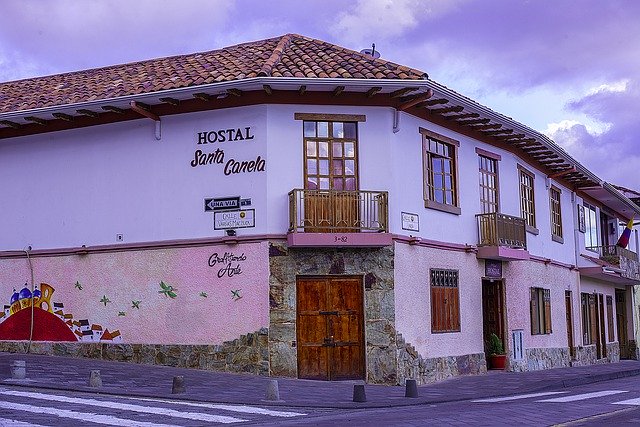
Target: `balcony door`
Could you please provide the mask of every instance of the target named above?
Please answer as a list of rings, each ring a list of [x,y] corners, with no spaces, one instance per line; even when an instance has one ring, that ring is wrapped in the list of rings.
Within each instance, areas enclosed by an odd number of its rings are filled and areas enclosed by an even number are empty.
[[[483,155],[479,155],[479,185],[481,209],[481,214],[494,213],[499,212],[498,170],[498,160]]]
[[[360,230],[358,192],[359,188],[358,167],[357,127],[356,122],[330,121],[316,121],[304,120],[304,168],[305,198],[304,204],[305,214],[305,232],[355,232]]]

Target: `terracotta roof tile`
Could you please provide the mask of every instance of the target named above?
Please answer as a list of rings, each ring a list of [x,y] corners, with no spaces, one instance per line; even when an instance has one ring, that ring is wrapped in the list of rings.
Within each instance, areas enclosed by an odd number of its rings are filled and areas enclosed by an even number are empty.
[[[92,100],[104,99],[200,85],[209,83],[239,80],[260,76],[281,77],[317,77],[396,79],[415,80],[424,78],[425,73],[411,68],[380,59],[374,59],[361,53],[322,41],[294,34],[289,34],[279,37],[241,44],[211,51],[149,60],[23,80],[0,83],[0,113],[71,104]]]

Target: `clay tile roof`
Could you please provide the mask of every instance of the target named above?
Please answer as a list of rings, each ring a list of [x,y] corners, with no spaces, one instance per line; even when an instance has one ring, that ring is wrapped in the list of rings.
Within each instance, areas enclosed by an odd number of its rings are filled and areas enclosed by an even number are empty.
[[[92,100],[98,100],[201,85],[210,83],[239,80],[257,77],[361,78],[418,80],[427,77],[424,72],[384,60],[378,59],[323,41],[294,34],[287,34],[279,37],[246,43],[211,51],[149,60],[61,74],[0,83],[0,113],[72,104]]]

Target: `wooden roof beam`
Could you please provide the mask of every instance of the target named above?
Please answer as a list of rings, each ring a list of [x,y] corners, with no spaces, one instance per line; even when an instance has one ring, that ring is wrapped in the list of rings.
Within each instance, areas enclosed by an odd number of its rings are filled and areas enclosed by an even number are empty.
[[[503,138],[504,140],[508,142],[514,140],[521,140],[527,135],[523,134],[517,134],[513,135],[509,135],[508,137]]]
[[[438,99],[433,99],[426,102],[425,101],[425,106],[432,106],[441,104],[445,104],[449,103],[449,100],[442,98],[436,98]]]
[[[113,112],[119,114],[125,114],[125,110],[114,106],[106,105],[108,106],[102,106],[101,108],[104,110],[109,112]]]
[[[507,141],[505,142],[509,142],[510,145],[520,146],[522,145],[527,146],[544,147],[542,144],[538,143],[536,139],[534,138],[525,138],[518,141]]]
[[[169,104],[173,106],[177,106],[180,104],[180,100],[174,98],[168,97],[162,97],[164,98],[159,98],[159,99],[161,102]]]
[[[475,126],[474,127],[475,130],[479,130],[486,134],[491,134],[491,132],[499,132],[501,131],[495,129],[499,129],[503,126],[500,124],[495,123],[493,124],[483,124]],[[484,132],[486,131],[491,131],[489,132]]]
[[[135,101],[130,101],[130,105],[132,110],[141,115],[152,120],[156,121],[160,121],[160,117],[149,110],[149,106],[145,104]]]
[[[411,92],[418,90],[418,88],[416,87],[407,87],[402,89],[401,89],[391,92],[390,95],[391,98],[396,98],[401,97]]]
[[[300,95],[304,95],[306,91],[307,88],[306,85],[301,85],[298,90],[298,94]]]
[[[57,113],[52,113],[52,114],[55,118],[60,119],[65,121],[70,122],[74,120],[74,116],[63,113],[55,112]]]
[[[242,96],[243,92],[241,90],[233,88],[229,88],[231,89],[227,89],[226,92],[227,94],[232,95],[238,97]]]
[[[577,171],[575,167],[570,167],[572,168],[567,169],[548,175],[549,178],[556,178],[562,176],[568,175],[573,173]]]
[[[476,118],[478,119],[464,120],[457,120],[456,123],[463,125],[470,125],[483,124],[487,124],[491,121],[490,120],[489,118]]]
[[[0,120],[0,124],[5,125],[3,126],[11,127],[15,129],[17,129],[21,128],[21,125],[18,123],[12,121],[6,120]]]
[[[494,136],[503,136],[508,134],[512,134],[514,132],[513,129],[497,129],[499,130],[487,131],[483,132],[484,134]]]
[[[433,92],[432,89],[428,89],[427,92],[419,96],[400,105],[398,108],[399,111],[405,111],[410,108],[427,100],[433,96]]]
[[[24,117],[24,120],[38,124],[42,126],[46,126],[47,124],[47,120],[33,116],[26,116],[28,117]]]
[[[210,101],[212,97],[209,94],[200,92],[198,93],[194,93],[193,96],[195,98],[204,101]]]
[[[85,109],[79,109],[75,111],[80,114],[95,118],[99,116],[99,113],[96,112],[91,110]]]
[[[335,98],[335,96],[339,96],[345,89],[345,86],[338,86],[333,90],[332,94]]]
[[[461,112],[465,109],[464,108],[463,106],[454,106],[450,107],[445,107],[441,108],[427,109],[430,113],[435,114],[443,114],[455,112]]]
[[[558,159],[546,160],[540,160],[539,163],[546,165],[550,164],[559,163],[565,163],[567,162],[563,159],[557,158]]]
[[[382,87],[371,87],[366,93],[366,97],[369,98],[373,97],[374,95],[382,90]]]
[[[270,85],[265,84],[264,86],[263,84],[263,89],[268,96],[272,95],[273,91]]]
[[[476,118],[480,116],[478,113],[463,113],[465,114],[461,114],[453,116],[447,116],[447,118],[455,120],[458,120],[470,118]]]

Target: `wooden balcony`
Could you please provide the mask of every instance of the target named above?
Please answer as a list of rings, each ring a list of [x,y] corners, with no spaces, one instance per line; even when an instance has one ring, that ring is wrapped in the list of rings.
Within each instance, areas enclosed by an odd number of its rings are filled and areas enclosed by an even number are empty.
[[[478,229],[478,258],[502,260],[506,261],[513,260],[524,260],[529,259],[526,242],[526,229],[524,219],[500,213],[476,214]]]
[[[601,260],[616,267],[614,270],[620,274],[623,278],[640,281],[640,264],[638,261],[638,255],[634,252],[616,245],[609,245],[607,246],[601,246],[587,247],[586,249],[590,251],[596,252]]]
[[[313,190],[294,189],[289,194],[289,230],[288,238],[290,246],[386,246],[391,244],[391,237],[388,233],[388,193],[383,191],[363,191]]]

